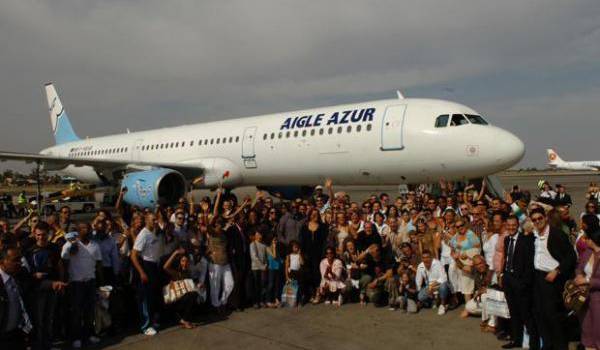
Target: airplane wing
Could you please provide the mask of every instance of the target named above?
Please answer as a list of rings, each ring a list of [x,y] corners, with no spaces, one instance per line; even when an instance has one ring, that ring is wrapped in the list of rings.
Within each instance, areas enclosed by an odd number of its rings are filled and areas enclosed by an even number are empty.
[[[187,178],[192,178],[203,175],[204,169],[196,164],[175,163],[163,162],[149,162],[126,160],[111,159],[73,158],[31,153],[8,152],[0,151],[0,162],[9,160],[22,161],[29,163],[38,163],[43,166],[45,170],[59,170],[71,165],[78,167],[89,166],[99,169],[114,171],[118,170],[137,169],[144,169],[150,167],[160,167],[172,169],[178,171]]]

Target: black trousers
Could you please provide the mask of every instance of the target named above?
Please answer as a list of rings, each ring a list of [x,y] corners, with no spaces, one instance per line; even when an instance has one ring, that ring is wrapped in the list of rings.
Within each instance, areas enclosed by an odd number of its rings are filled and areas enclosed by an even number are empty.
[[[91,280],[87,281],[73,281],[69,282],[70,294],[70,333],[69,335],[71,340],[82,340],[94,334],[93,333],[94,312],[96,303],[96,285],[95,280]]]
[[[282,270],[268,270],[268,274],[267,301],[272,303],[276,300],[281,300],[283,274]]]
[[[53,336],[55,309],[58,297],[55,291],[51,289],[42,289],[38,287],[35,291],[35,299],[32,306],[33,309],[32,316],[34,328],[33,337],[33,349],[47,349],[51,348]]]
[[[0,333],[0,349],[21,350],[26,349],[25,334],[18,329],[16,330],[5,333]]]
[[[195,292],[191,292],[186,294],[180,299],[174,303],[174,307],[175,311],[180,319],[184,321],[191,322],[196,309],[198,294]]]
[[[518,280],[513,277],[512,273],[508,272],[503,277],[503,283],[504,291],[510,314],[510,332],[512,340],[518,344],[522,344],[523,340],[523,327],[525,326],[529,334],[530,349],[535,350],[539,349],[539,337],[533,314],[533,291],[531,286],[523,287]]]
[[[252,289],[253,296],[253,300],[254,304],[258,304],[266,302],[266,297],[267,275],[267,271],[259,270],[252,270],[253,290]]]
[[[539,333],[542,338],[544,350],[552,349],[561,350],[568,350],[568,341],[566,325],[566,311],[563,303],[562,296],[564,285],[562,279],[557,279],[551,283],[545,280],[547,272],[540,271],[536,270],[534,280],[534,315],[538,328]]]

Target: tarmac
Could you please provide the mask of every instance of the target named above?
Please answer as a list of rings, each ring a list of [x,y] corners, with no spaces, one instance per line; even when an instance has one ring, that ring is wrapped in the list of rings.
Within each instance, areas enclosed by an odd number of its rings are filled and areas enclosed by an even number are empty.
[[[456,349],[467,350],[500,348],[502,343],[491,334],[481,332],[479,326],[480,320],[475,317],[464,319],[459,318],[460,309],[453,310],[442,316],[438,316],[436,310],[423,310],[416,314],[406,314],[400,311],[390,311],[386,308],[378,308],[371,305],[346,304],[339,308],[329,305],[307,305],[299,309],[249,309],[231,314],[227,319],[202,324],[197,328],[190,330],[175,327],[159,332],[154,338],[138,334],[126,337],[118,344],[108,346],[107,349],[175,349],[179,350],[194,349],[242,349],[247,350],[304,349],[334,350],[397,349]]]

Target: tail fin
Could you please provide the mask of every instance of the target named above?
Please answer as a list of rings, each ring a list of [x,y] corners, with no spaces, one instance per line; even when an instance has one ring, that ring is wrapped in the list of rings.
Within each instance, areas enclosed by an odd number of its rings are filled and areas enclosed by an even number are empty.
[[[559,156],[553,149],[547,149],[548,164],[551,165],[556,165],[564,163],[564,162]]]
[[[45,85],[45,90],[51,122],[52,129],[56,144],[61,144],[81,140],[74,131],[54,86],[51,82]]]

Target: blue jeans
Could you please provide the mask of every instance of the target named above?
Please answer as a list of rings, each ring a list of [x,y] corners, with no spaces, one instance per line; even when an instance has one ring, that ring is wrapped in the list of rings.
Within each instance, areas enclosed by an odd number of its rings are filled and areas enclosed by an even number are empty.
[[[428,291],[428,285],[424,285],[418,293],[418,301],[423,304],[430,305],[434,300],[433,295],[430,295]],[[449,295],[450,290],[447,282],[445,282],[440,285],[438,290],[439,296],[441,300],[442,305],[445,305],[447,299]]]

